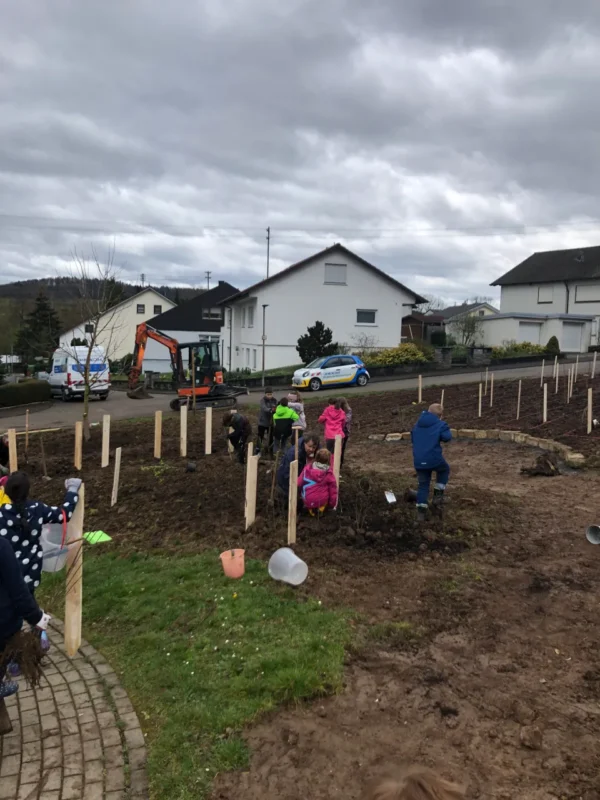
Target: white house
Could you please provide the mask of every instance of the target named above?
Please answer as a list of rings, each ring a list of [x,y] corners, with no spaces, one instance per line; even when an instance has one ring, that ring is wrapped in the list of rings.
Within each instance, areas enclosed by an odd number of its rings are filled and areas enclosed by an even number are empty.
[[[136,328],[138,324],[158,315],[169,309],[173,308],[175,304],[150,286],[113,307],[102,316],[98,324],[98,335],[96,343],[104,348],[109,358],[114,359],[119,359],[134,351]],[[73,338],[86,339],[86,320],[61,334],[58,347],[69,349]]]
[[[334,342],[356,347],[366,334],[371,347],[396,347],[401,341],[402,317],[408,315],[416,304],[426,302],[423,298],[386,273],[340,244],[335,244],[234,295],[223,302],[226,313],[221,335],[225,366],[232,370],[248,368],[253,371],[262,369],[263,322],[265,339],[265,368],[269,369],[299,364],[299,357],[296,348],[299,337],[318,320],[332,329]]]
[[[218,303],[238,292],[237,288],[224,281],[219,281],[217,286],[200,294],[192,299],[174,307],[149,320],[148,324],[182,343],[188,343],[201,340],[220,341],[220,333],[223,326],[223,307]],[[152,371],[162,373],[171,373],[170,355],[166,347],[155,341],[148,340],[143,366],[144,372]],[[220,359],[223,360],[223,352]]]
[[[485,321],[486,344],[498,339],[498,334],[492,332],[500,321],[500,329],[509,329],[508,317],[514,318],[509,327],[516,341],[533,341],[544,345],[552,334],[557,336],[561,350],[568,352],[586,352],[590,344],[598,345],[598,324],[600,320],[600,246],[535,253],[495,281],[492,285],[501,287],[500,315],[505,320]],[[539,340],[530,338],[539,333]]]
[[[476,317],[482,320],[498,314],[498,310],[488,302],[484,301],[483,302],[465,303],[459,305],[448,307],[439,311],[435,311],[432,316],[441,317],[446,333],[450,336],[454,337],[457,342],[463,344],[464,326],[461,326],[461,321],[466,317]],[[468,343],[480,344],[483,343],[484,335],[484,327],[478,326],[473,342]]]

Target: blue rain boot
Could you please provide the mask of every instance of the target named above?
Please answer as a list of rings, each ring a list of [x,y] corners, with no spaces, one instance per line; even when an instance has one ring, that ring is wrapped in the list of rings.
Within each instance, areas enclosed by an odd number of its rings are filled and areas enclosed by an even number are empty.
[[[14,681],[4,681],[0,683],[0,699],[4,699],[17,693],[19,688],[17,683]]]

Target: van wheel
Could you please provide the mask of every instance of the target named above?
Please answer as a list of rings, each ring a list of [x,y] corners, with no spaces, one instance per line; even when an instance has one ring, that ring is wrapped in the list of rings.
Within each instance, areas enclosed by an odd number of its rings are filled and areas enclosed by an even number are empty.
[[[71,399],[70,398],[66,389],[64,388],[62,388],[61,393],[61,395],[63,402],[67,402]]]
[[[99,394],[99,400],[101,401],[105,401],[108,399],[109,395],[109,393],[107,392],[105,393]]]
[[[309,383],[309,387],[311,391],[315,392],[320,390],[322,384],[320,379],[318,378],[312,378]]]

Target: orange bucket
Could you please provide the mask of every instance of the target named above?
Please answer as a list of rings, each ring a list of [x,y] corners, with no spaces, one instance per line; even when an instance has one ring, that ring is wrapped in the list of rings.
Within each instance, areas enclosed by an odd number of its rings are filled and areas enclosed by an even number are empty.
[[[222,553],[220,556],[224,572],[227,577],[236,579],[243,577],[245,570],[245,549],[231,549]]]

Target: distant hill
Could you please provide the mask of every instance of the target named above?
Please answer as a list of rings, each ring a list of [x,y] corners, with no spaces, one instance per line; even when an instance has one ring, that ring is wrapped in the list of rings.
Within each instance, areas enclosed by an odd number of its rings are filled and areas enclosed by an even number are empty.
[[[61,319],[62,327],[65,331],[81,322],[78,301],[78,280],[68,277],[51,277],[0,284],[0,354],[9,354],[22,320],[32,308],[36,296],[42,291],[46,294]],[[173,302],[184,302],[202,293],[206,289],[194,289],[170,286],[154,286],[155,289]],[[143,286],[124,283],[119,283],[125,300],[142,290]],[[90,283],[100,289],[101,283],[95,281]]]

